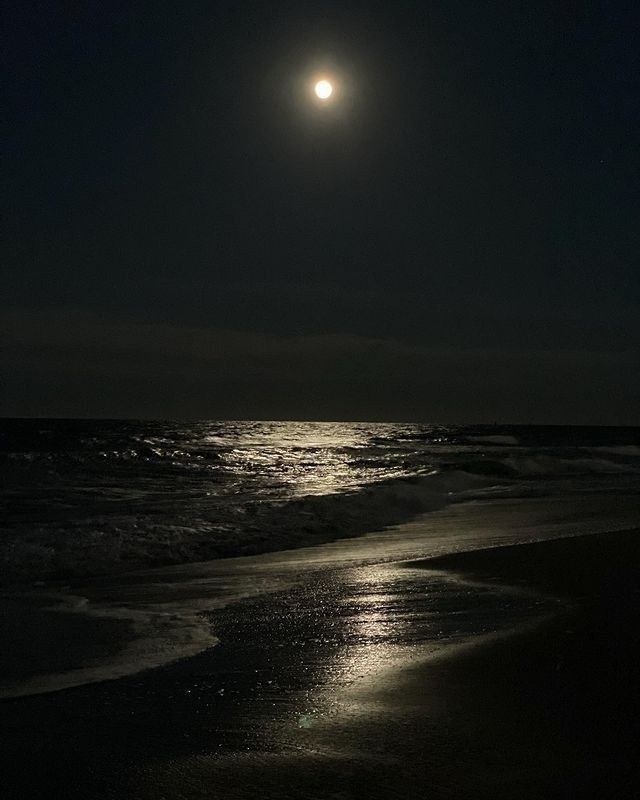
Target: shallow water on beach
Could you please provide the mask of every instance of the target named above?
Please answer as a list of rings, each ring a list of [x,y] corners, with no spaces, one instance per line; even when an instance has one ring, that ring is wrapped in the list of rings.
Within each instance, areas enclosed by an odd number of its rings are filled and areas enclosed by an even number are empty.
[[[640,522],[639,496],[590,496],[584,498],[577,509],[573,498],[488,499],[459,503],[425,515],[412,522],[355,539],[344,539],[318,546],[255,556],[165,567],[84,581],[9,595],[6,618],[22,629],[21,617],[33,629],[33,603],[49,615],[46,638],[31,637],[5,654],[5,674],[0,687],[3,697],[33,694],[115,678],[176,661],[225,644],[218,621],[232,609],[253,605],[256,620],[270,608],[271,597],[296,596],[318,620],[340,616],[340,597],[350,596],[360,621],[352,630],[369,630],[371,637],[362,639],[369,654],[384,641],[387,631],[395,644],[415,634],[422,646],[428,643],[431,652],[465,638],[505,628],[541,612],[540,597],[526,597],[518,589],[505,602],[505,594],[459,581],[454,576],[415,570],[397,564],[459,551],[634,527]],[[64,664],[57,655],[46,670],[46,654],[39,653],[40,670],[34,670],[30,649],[56,648],[56,640],[66,641]],[[243,640],[243,634],[228,628],[226,632]],[[15,679],[23,669],[23,680]]]
[[[110,800],[116,797],[202,800],[218,794],[230,797],[382,798],[423,796],[430,784],[429,769],[473,795],[473,782],[449,773],[452,760],[465,764],[466,716],[461,731],[446,727],[454,683],[443,696],[429,683],[434,665],[450,663],[449,657],[568,609],[569,601],[490,579],[481,583],[415,561],[448,553],[638,527],[640,512],[639,496],[591,494],[576,504],[574,497],[488,498],[453,504],[404,524],[361,537],[283,552],[173,566],[42,587],[21,596],[11,598],[11,613],[19,627],[20,613],[49,613],[48,637],[43,637],[41,621],[27,629],[28,639],[65,654],[52,674],[41,657],[20,680],[20,663],[8,664],[2,707],[10,764],[4,780],[8,798],[37,797],[43,788],[68,798]],[[365,792],[360,785],[363,773],[372,782]],[[414,668],[420,680],[407,681]],[[481,733],[492,723],[481,719]],[[37,761],[38,771],[24,767]]]
[[[320,737],[325,755],[332,724],[355,724],[360,716],[370,720],[373,712],[368,690],[391,677],[394,669],[435,656],[475,636],[490,634],[556,609],[558,602],[525,593],[467,583],[452,576],[391,562],[363,564],[355,557],[352,566],[329,565],[328,554],[323,564],[301,575],[299,569],[288,577],[289,584],[263,594],[255,594],[205,614],[220,640],[218,646],[161,669],[51,695],[18,698],[4,707],[7,720],[33,715],[43,727],[49,719],[60,740],[48,744],[48,755],[66,749],[89,723],[92,730],[90,742],[77,745],[99,769],[86,776],[87,784],[69,787],[70,796],[100,796],[100,786],[130,797],[209,797],[213,787],[226,785],[236,764],[244,763],[249,770],[258,767],[264,758],[290,758],[297,753],[308,758],[310,737]],[[129,591],[149,599],[161,590],[157,582],[153,587],[129,585]],[[241,798],[248,791],[240,775],[232,783]],[[118,594],[115,586],[102,586],[103,599]],[[281,785],[271,791],[265,786],[263,797],[281,797]],[[44,677],[41,687],[53,688],[53,676]],[[120,732],[127,731],[127,742],[119,743]]]
[[[369,630],[413,632],[432,647],[506,626],[528,614],[520,601],[507,608],[477,587],[469,594],[454,580],[412,576],[406,568],[389,582],[390,564],[463,550],[632,527],[639,523],[640,430],[636,429],[503,426],[447,426],[379,423],[199,422],[191,423],[71,420],[6,420],[0,423],[0,468],[5,475],[4,522],[0,543],[6,589],[2,599],[2,636],[9,644],[0,663],[0,694],[5,697],[35,694],[121,677],[191,657],[215,647],[221,638],[216,615],[246,601],[261,609],[271,596],[307,591],[310,586],[346,588],[352,569],[385,576],[367,602]],[[339,614],[332,592],[328,613]],[[473,601],[477,606],[467,614],[464,604]],[[373,653],[373,638],[365,648]]]

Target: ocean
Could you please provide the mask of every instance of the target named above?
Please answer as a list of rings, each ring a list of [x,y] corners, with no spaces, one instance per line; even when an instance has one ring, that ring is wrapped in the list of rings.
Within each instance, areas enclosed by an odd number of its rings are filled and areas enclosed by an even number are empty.
[[[635,528],[640,524],[640,429],[480,425],[226,421],[171,422],[37,419],[0,422],[2,497],[0,624],[0,698],[23,697],[130,676],[215,652],[224,669],[232,638],[243,653],[253,639],[270,641],[276,620],[284,613],[314,641],[335,642],[326,662],[333,671],[343,662],[365,674],[404,649],[428,654],[476,636],[495,633],[557,609],[558,599],[461,580],[452,575],[408,568],[406,562],[496,546]],[[284,627],[282,646],[290,647]]]
[[[406,521],[428,511],[471,498],[565,496],[638,492],[640,481],[640,428],[239,421],[168,422],[46,419],[0,420],[0,469],[3,484],[0,553],[3,583],[8,584],[113,574],[129,570],[298,548],[370,532]]]

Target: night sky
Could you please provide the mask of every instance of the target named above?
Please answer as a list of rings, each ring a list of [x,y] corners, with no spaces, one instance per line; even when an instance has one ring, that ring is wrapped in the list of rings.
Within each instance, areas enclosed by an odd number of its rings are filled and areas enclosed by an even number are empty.
[[[5,95],[7,102],[4,234],[2,415],[97,416],[640,424],[639,3],[635,2],[487,2],[464,0],[421,2],[161,2],[34,2],[9,0],[5,18]],[[314,103],[307,82],[319,72],[335,75],[341,90],[330,104]]]

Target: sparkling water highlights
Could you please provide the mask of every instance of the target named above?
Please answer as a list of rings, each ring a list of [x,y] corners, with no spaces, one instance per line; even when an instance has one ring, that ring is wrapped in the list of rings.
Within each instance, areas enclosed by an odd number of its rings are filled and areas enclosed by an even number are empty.
[[[0,543],[0,564],[5,575],[14,578],[82,575],[294,548],[373,531],[471,496],[588,492],[637,486],[640,463],[637,429],[546,428],[515,426],[450,426],[384,423],[246,422],[157,422],[69,420],[4,420],[0,422],[0,468],[4,489]]]

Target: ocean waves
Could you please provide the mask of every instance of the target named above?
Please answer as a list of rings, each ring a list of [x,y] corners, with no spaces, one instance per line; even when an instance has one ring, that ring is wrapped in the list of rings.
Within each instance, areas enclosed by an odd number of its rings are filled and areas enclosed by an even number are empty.
[[[49,420],[5,420],[0,427],[0,468],[5,489],[2,498],[4,523],[0,536],[0,565],[6,583],[113,573],[132,569],[297,548],[376,531],[463,499],[602,491],[637,491],[640,468],[640,435],[637,429],[540,428],[517,426],[441,426],[371,423],[198,422],[194,423]]]
[[[26,526],[17,526],[4,532],[0,553],[3,576],[17,580],[71,577],[105,574],[134,568],[198,561],[310,546],[334,539],[352,537],[405,521],[415,516],[444,506],[455,497],[459,498],[487,484],[481,477],[451,471],[369,485],[350,492],[308,496],[279,502],[254,500],[210,508],[203,504],[159,514],[149,510],[145,513],[99,515],[73,520]]]

